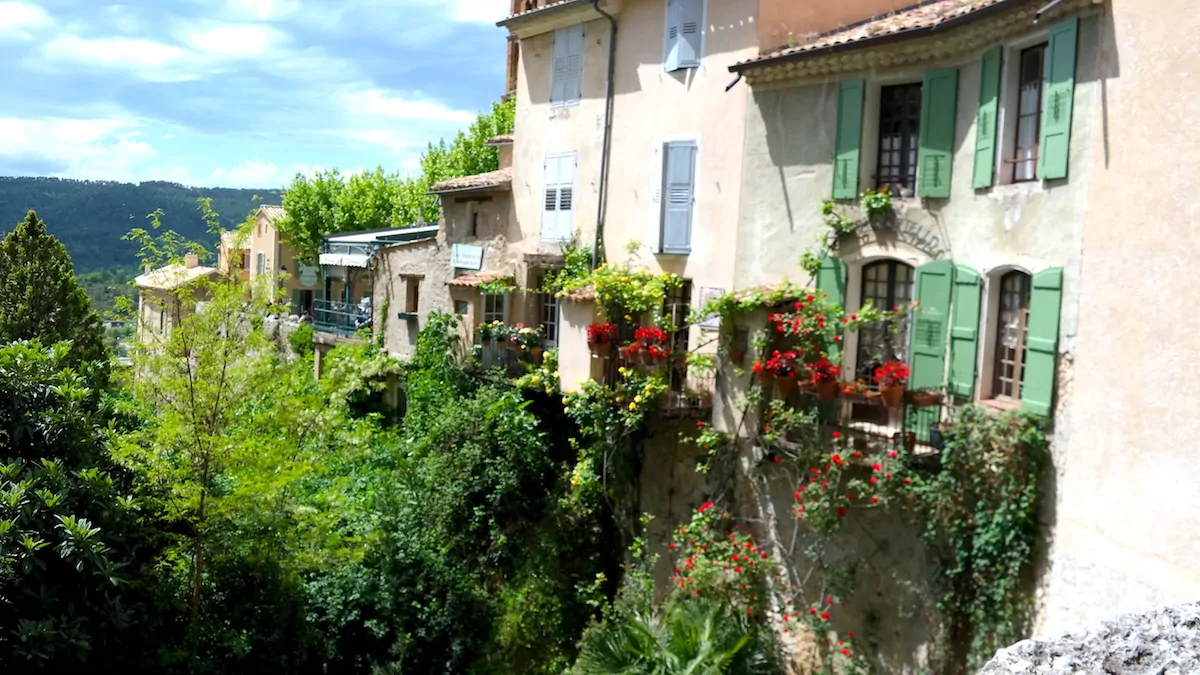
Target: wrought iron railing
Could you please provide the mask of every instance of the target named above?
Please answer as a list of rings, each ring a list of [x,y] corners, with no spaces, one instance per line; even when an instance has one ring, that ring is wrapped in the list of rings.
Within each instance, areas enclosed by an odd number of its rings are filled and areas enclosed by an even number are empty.
[[[322,246],[321,253],[328,254],[351,255],[372,255],[374,251],[374,246],[369,243],[326,242]]]
[[[369,329],[372,324],[371,308],[341,301],[331,300],[313,300],[313,314],[314,328],[319,331],[331,332],[342,334],[353,334],[365,328]]]

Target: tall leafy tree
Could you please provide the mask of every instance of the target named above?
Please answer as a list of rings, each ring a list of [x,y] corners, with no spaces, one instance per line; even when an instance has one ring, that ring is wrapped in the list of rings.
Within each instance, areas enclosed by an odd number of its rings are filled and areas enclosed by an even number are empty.
[[[92,362],[93,372],[103,380],[107,375],[107,353],[103,340],[103,332],[99,316],[93,311],[87,294],[77,283],[70,257],[62,243],[47,233],[45,223],[30,210],[25,219],[0,242],[0,342],[39,339],[46,345],[68,340],[73,344],[67,362],[75,368]]]

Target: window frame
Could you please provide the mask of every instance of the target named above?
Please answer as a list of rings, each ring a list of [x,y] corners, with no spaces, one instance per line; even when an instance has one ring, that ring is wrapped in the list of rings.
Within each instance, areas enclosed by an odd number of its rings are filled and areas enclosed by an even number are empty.
[[[415,275],[402,275],[405,287],[405,313],[410,314],[418,314],[420,302],[420,283],[423,277]]]
[[[541,207],[541,219],[539,234],[539,241],[544,244],[560,244],[570,240],[575,231],[574,208],[576,204],[574,189],[578,174],[579,160],[577,151],[551,153],[545,154],[542,176]],[[562,182],[561,175],[553,187],[555,194],[555,211],[546,210],[547,198],[547,192],[552,189],[547,177],[549,173],[548,168],[551,161],[557,161],[569,158],[571,166],[571,182]],[[569,192],[570,214],[564,235],[558,238],[547,237],[546,219],[551,212],[557,215],[563,213],[563,191],[565,187]]]
[[[255,271],[255,275],[261,275],[266,273],[266,255],[263,251],[256,254]]]
[[[1033,186],[1042,183],[1036,176],[1036,161],[1034,178],[1029,180],[1015,180],[1015,149],[1019,100],[1020,54],[1028,49],[1040,46],[1048,46],[1050,34],[1047,27],[1019,39],[1000,43],[1003,55],[1000,90],[998,104],[998,117],[993,187],[1014,185]],[[1045,91],[1045,75],[1043,70],[1042,92]],[[1039,128],[1038,141],[1040,145],[1040,128],[1042,120],[1038,119]],[[1039,101],[1039,107],[1044,106],[1044,101]]]
[[[859,266],[856,273],[858,288],[858,307],[861,309],[868,298],[867,273],[872,269],[887,265],[886,294],[885,300],[889,303],[879,308],[886,310],[903,303],[910,302],[914,296],[917,266],[907,261],[894,258],[879,258],[865,262]],[[855,336],[853,373],[856,379],[866,379],[870,384],[873,379],[873,373],[867,373],[864,378],[864,369],[869,367],[863,352],[865,347],[864,330],[858,330]],[[900,265],[908,269],[908,300],[901,300],[896,292],[896,270]],[[911,328],[907,317],[901,320],[905,325],[900,338],[903,361],[908,362],[910,355],[909,337]],[[888,330],[888,326],[883,326],[884,331]]]
[[[501,293],[499,294],[482,294],[481,305],[481,323],[488,324],[497,321],[507,324],[508,312],[508,294]],[[489,300],[499,303],[499,308],[493,307],[489,309]]]
[[[1042,120],[1046,80],[1045,76],[1046,58],[1049,45],[1047,41],[1013,51],[1017,52],[1016,76],[1016,89],[1013,109],[1015,126],[1011,145],[1012,153],[1009,161],[1012,165],[1012,182],[1017,183],[1038,181],[1037,166],[1040,148]],[[1022,105],[1025,94],[1024,90],[1025,60],[1026,56],[1040,51],[1038,70],[1035,111],[1031,113],[1022,113]],[[1021,158],[1021,122],[1031,116],[1034,121],[1032,156],[1028,158]],[[1018,172],[1022,166],[1031,164],[1032,168],[1028,177],[1018,177]]]
[[[1007,403],[1020,402],[1023,388],[1025,362],[1028,351],[1028,321],[1032,288],[1032,275],[1021,269],[1006,269],[989,281],[996,285],[994,312],[989,313],[992,323],[989,332],[991,352],[984,356],[990,362],[991,370],[989,374],[988,391],[984,399]],[[1003,316],[1004,308],[1005,284],[1007,280],[1020,278],[1024,286],[1017,289],[1022,295],[1020,301],[1023,305],[1018,308],[1018,332],[1016,349],[1010,350],[1003,345],[1002,338],[1005,327]],[[1013,371],[1011,377],[1004,377],[1003,367],[1012,361]],[[1004,358],[1004,351],[1013,351],[1015,356],[1019,353],[1020,359]],[[1011,390],[1005,390],[1005,382]]]
[[[917,189],[923,98],[924,80],[891,83],[881,83],[876,88],[876,104],[873,117],[875,137],[873,145],[875,153],[872,170],[874,178],[867,183],[878,189],[886,184],[892,186],[892,194],[900,195],[902,190],[906,190],[915,195]],[[885,136],[884,132],[886,93],[897,89],[906,89],[915,91],[915,110],[909,110],[911,104],[905,108],[905,117],[916,125],[915,143],[909,146],[910,140],[906,135],[901,137],[900,161],[899,168],[907,168],[907,172],[897,170],[903,174],[902,179],[911,176],[911,184],[905,185],[890,181],[885,181],[882,175],[882,163],[884,154],[883,143]]]
[[[685,279],[679,287],[667,290],[663,301],[662,314],[664,318],[669,318],[676,328],[669,336],[669,345],[672,353],[668,365],[668,384],[671,391],[677,393],[685,393],[688,376],[688,368],[686,358],[690,344],[691,325],[687,321],[692,305],[692,298],[694,291],[694,282],[690,279]]]

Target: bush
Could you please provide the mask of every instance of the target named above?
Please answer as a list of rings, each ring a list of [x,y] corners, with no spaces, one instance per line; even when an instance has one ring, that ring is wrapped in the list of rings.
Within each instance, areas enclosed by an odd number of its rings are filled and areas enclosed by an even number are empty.
[[[314,330],[311,324],[305,323],[301,323],[289,334],[288,339],[291,350],[296,356],[303,358],[312,356],[314,349]]]

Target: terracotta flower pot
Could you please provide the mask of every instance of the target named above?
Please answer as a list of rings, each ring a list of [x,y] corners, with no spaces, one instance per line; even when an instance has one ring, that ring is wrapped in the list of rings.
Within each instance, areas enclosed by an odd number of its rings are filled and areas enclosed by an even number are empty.
[[[886,406],[891,408],[900,407],[903,401],[904,393],[904,386],[901,385],[886,387],[880,386],[880,393]]]
[[[818,400],[822,402],[827,402],[835,399],[839,391],[839,387],[836,380],[815,382],[815,387]]]
[[[797,382],[797,375],[794,373],[784,376],[780,376],[776,378],[779,392],[782,397],[786,397],[796,390]]]
[[[770,386],[774,379],[774,374],[770,371],[764,368],[757,373],[760,381],[761,385],[765,387]]]
[[[595,355],[602,358],[607,357],[611,354],[612,342],[599,342],[597,343],[589,343],[590,350]]]
[[[642,351],[639,349],[629,349],[625,351],[625,359],[628,364],[635,365],[642,363]]]
[[[481,341],[481,342],[483,349],[487,349],[491,348],[492,344],[492,340],[490,339],[485,339]]]

